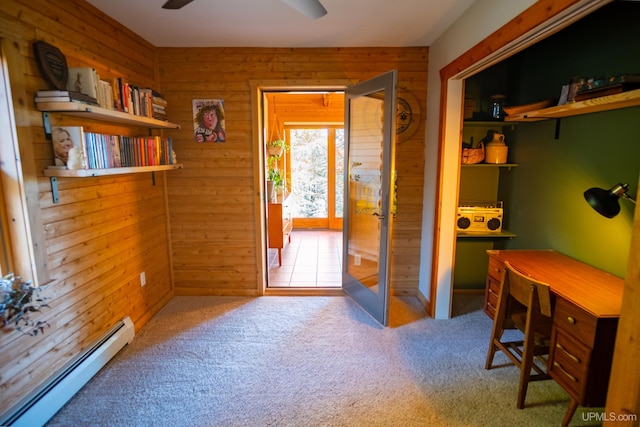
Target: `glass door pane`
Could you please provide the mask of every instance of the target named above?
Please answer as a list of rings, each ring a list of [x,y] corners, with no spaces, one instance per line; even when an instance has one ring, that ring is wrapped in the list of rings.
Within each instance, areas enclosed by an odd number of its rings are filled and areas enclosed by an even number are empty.
[[[345,198],[343,241],[343,290],[383,325],[387,325],[389,286],[389,244],[392,222],[391,210],[393,206],[394,190],[391,173],[394,169],[394,157],[397,80],[396,70],[348,88],[345,93],[345,165],[348,169],[344,183]]]

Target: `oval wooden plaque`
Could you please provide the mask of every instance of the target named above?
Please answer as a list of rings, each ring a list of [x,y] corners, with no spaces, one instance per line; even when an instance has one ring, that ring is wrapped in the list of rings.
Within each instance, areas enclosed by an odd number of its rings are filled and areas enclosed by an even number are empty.
[[[51,89],[62,90],[66,90],[68,78],[68,68],[65,56],[58,48],[43,41],[38,41],[34,43],[34,51],[38,66],[43,77],[51,87]]]

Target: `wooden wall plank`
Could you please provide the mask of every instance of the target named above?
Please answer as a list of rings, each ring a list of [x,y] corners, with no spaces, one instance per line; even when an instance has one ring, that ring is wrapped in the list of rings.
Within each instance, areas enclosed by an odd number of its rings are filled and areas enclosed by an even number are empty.
[[[92,66],[104,77],[122,76],[133,83],[155,87],[160,83],[156,81],[156,49],[147,42],[108,18],[83,0],[33,1],[4,0],[0,5],[0,37],[14,46],[17,53],[11,56],[10,70],[20,70],[10,75],[19,141],[29,149],[22,153],[25,160],[33,161],[36,170],[24,178],[35,183],[43,226],[43,238],[49,273],[53,281],[45,292],[52,297],[49,307],[37,317],[52,324],[43,336],[31,337],[4,330],[0,337],[0,388],[3,398],[0,402],[1,414],[87,346],[122,317],[130,316],[138,329],[173,296],[171,277],[168,214],[165,201],[164,172],[156,173],[155,187],[149,173],[98,178],[59,178],[61,203],[53,203],[49,178],[44,178],[43,169],[53,161],[51,142],[45,139],[41,113],[36,110],[33,98],[35,91],[48,87],[39,72],[33,53],[33,41],[44,40],[60,48],[71,66]],[[149,135],[145,128],[114,126],[52,113],[52,124],[83,125],[89,130],[129,135]],[[147,285],[141,288],[139,280],[140,271],[146,272]]]
[[[229,276],[224,273],[225,259],[233,260],[253,258],[257,264],[261,248],[255,248],[255,234],[259,232],[255,219],[256,215],[253,197],[258,190],[254,185],[254,140],[250,80],[272,80],[362,81],[392,69],[398,69],[400,87],[411,92],[424,110],[426,98],[428,48],[321,48],[299,49],[277,48],[228,48],[158,48],[158,57],[160,81],[169,102],[168,110],[173,122],[181,124],[182,129],[167,132],[173,139],[178,159],[186,167],[167,176],[176,292],[189,295],[232,294],[240,289],[259,295],[257,277],[248,275]],[[413,268],[407,263],[399,264],[397,252],[392,254],[392,265],[398,265],[392,276],[392,287],[409,293],[417,291],[424,163],[424,127],[422,124],[411,139],[397,146],[398,192],[398,212],[392,246],[415,251]],[[197,144],[193,142],[193,123],[191,99],[212,98],[224,100],[227,137],[227,142],[220,144]],[[276,99],[276,110],[280,120],[299,121],[304,101],[292,102]],[[322,119],[343,120],[343,114],[320,107],[308,113]],[[207,249],[201,252],[191,250],[204,244]],[[236,180],[239,189],[230,189]],[[331,108],[338,106],[332,101]]]
[[[250,80],[361,81],[394,68],[399,70],[400,86],[412,92],[422,106],[426,104],[427,60],[428,48],[322,49],[245,48],[156,48],[82,0],[35,1],[4,0],[0,6],[0,36],[11,41],[19,54],[11,69],[22,70],[20,76],[12,76],[16,119],[20,137],[31,145],[28,151],[37,171],[28,178],[36,183],[47,261],[53,282],[47,292],[53,296],[50,309],[40,315],[53,324],[44,336],[35,339],[13,332],[0,335],[0,389],[5,397],[0,404],[0,414],[26,394],[119,319],[129,314],[138,329],[174,295],[257,295],[259,248],[254,247],[257,230],[255,209],[253,112]],[[148,174],[79,179],[59,178],[61,203],[53,203],[49,179],[43,176],[42,170],[52,163],[52,149],[42,130],[42,115],[36,109],[32,99],[36,91],[47,87],[36,65],[31,44],[42,39],[61,48],[71,66],[93,66],[103,78],[120,76],[135,84],[157,88],[167,95],[169,117],[183,128],[162,133],[174,138],[175,150],[185,169],[156,174],[156,187]],[[421,210],[424,139],[422,125],[413,138],[398,147],[399,175],[399,215],[393,242],[394,258],[419,249],[419,223]],[[224,98],[228,141],[222,144],[194,144],[191,100],[198,98]],[[83,125],[91,131],[130,135],[147,134],[146,129],[107,125],[52,113],[54,124]],[[417,264],[393,262],[392,275],[397,292],[410,293],[417,288]],[[148,285],[139,286],[139,271],[146,271]],[[173,256],[175,273],[169,265]]]

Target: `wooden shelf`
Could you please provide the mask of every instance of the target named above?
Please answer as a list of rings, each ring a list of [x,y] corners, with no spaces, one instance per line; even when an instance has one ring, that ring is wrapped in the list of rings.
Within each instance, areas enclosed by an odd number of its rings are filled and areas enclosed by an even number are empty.
[[[506,126],[513,126],[517,124],[518,123],[505,123],[505,121],[500,121],[496,120],[490,121],[483,121],[465,120],[463,123],[463,127],[486,127],[497,126],[501,127]]]
[[[107,109],[92,105],[75,102],[46,102],[44,103],[37,103],[37,109],[42,112],[54,112],[68,114],[94,120],[98,120],[111,123],[142,126],[149,128],[162,129],[180,129],[179,125],[165,121],[155,119]]]
[[[457,231],[457,238],[511,238],[516,237],[516,234],[504,229],[499,233],[487,233],[469,232]]]
[[[579,115],[631,107],[640,105],[640,89],[638,89],[615,94],[566,104],[523,113],[518,115],[506,116],[505,122],[531,122]]]
[[[462,167],[469,168],[477,168],[498,167],[503,167],[510,168],[519,166],[517,164],[509,163],[494,164],[490,163],[480,163],[476,164],[461,164]]]
[[[172,165],[145,166],[135,167],[124,167],[104,169],[84,169],[74,170],[50,168],[45,169],[44,175],[48,177],[91,177],[126,174],[173,170],[182,168],[183,164],[176,164]]]

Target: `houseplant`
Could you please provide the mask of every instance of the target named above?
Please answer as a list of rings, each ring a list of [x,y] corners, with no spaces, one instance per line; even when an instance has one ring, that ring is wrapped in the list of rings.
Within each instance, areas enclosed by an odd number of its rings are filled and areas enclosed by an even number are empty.
[[[274,156],[279,157],[284,153],[282,152],[288,151],[289,147],[284,140],[280,139],[276,139],[266,144],[268,153],[270,157]]]
[[[278,169],[272,168],[274,169],[269,169],[268,177],[268,181],[274,182],[273,183],[274,189],[278,190],[279,191],[283,188],[284,184],[284,180],[282,174],[282,172]]]
[[[44,328],[50,326],[48,322],[39,320],[35,322],[31,317],[32,313],[38,312],[44,307],[48,307],[46,301],[50,298],[39,296],[42,288],[35,286],[29,281],[24,282],[21,278],[13,273],[9,273],[0,279],[0,318],[2,322],[1,327],[5,326],[12,327],[21,332],[27,335],[36,336],[39,332],[44,334]]]
[[[279,167],[279,161],[282,155],[274,155],[269,156],[267,160],[267,185],[268,197],[273,200],[276,194],[280,194],[285,188],[285,180],[283,172]],[[283,151],[287,150],[288,146],[281,140],[277,140],[282,142],[283,145],[277,146]],[[278,147],[274,145],[273,147]]]

